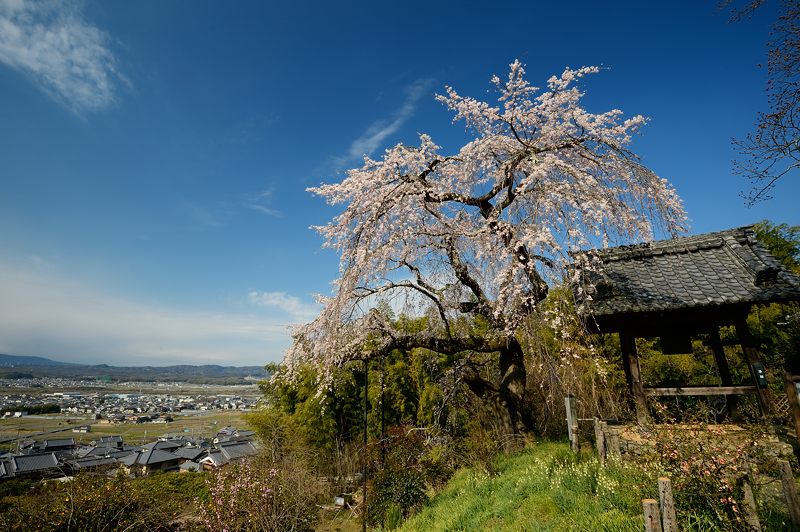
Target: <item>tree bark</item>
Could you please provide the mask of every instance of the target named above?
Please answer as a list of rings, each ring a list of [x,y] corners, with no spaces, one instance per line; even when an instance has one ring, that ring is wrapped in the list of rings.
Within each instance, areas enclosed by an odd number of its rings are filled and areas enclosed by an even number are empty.
[[[370,358],[376,358],[387,354],[396,348],[409,350],[415,348],[424,348],[443,354],[453,354],[469,351],[474,351],[487,353],[498,352],[500,380],[499,387],[489,383],[475,371],[464,373],[464,381],[477,396],[490,402],[492,397],[497,397],[508,412],[513,433],[535,432],[532,410],[526,400],[526,386],[527,374],[524,361],[524,352],[520,343],[514,336],[503,341],[497,336],[491,338],[476,336],[461,338],[440,338],[423,334],[412,335],[390,335],[381,346],[371,351]]]
[[[506,346],[499,350],[499,366],[501,378],[499,393],[508,410],[515,433],[535,432],[532,413],[526,402],[526,381],[527,375],[524,362],[524,351],[516,338],[511,337]]]

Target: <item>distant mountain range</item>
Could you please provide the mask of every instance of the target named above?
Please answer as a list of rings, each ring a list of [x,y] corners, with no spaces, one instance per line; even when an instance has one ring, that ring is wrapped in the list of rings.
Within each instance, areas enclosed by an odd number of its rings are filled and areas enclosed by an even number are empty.
[[[0,354],[0,367],[34,366],[54,366],[77,365],[69,363],[57,361],[37,356],[23,356]]]
[[[43,357],[0,354],[0,378],[10,378],[14,379],[38,377],[53,377],[106,380],[110,382],[119,381],[168,382],[174,381],[203,384],[242,384],[264,379],[268,376],[264,368],[260,366],[181,365],[167,366],[117,367],[105,364],[95,365],[85,365],[56,361]]]

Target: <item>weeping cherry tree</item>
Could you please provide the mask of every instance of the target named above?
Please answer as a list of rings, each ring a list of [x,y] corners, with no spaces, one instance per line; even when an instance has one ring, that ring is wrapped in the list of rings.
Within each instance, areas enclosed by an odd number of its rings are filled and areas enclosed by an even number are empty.
[[[331,297],[321,298],[324,308],[314,321],[298,328],[284,362],[289,379],[300,365],[310,364],[318,369],[325,385],[334,369],[350,361],[378,358],[395,349],[425,348],[451,357],[486,352],[496,359],[498,380],[493,382],[474,373],[468,384],[478,395],[494,394],[506,410],[513,431],[535,430],[526,400],[526,368],[518,333],[522,324],[548,295],[548,287],[564,281],[572,251],[617,243],[652,239],[655,230],[674,235],[684,230],[685,216],[681,201],[669,183],[644,166],[628,148],[632,137],[647,121],[642,115],[626,119],[618,109],[595,115],[582,107],[583,92],[575,85],[588,74],[597,73],[598,67],[567,69],[559,76],[551,76],[544,91],[528,83],[522,63],[512,62],[507,79],[492,78],[499,99],[496,105],[461,95],[449,87],[437,99],[455,114],[454,122],[463,121],[471,138],[457,153],[445,154],[428,135],[420,134],[418,147],[399,144],[387,150],[379,160],[365,158],[363,166],[349,170],[342,181],[309,189],[343,211],[326,225],[317,228],[326,246],[340,253],[340,272]],[[378,300],[390,301],[407,311],[431,316],[422,332],[408,332],[373,308]],[[463,323],[482,323],[480,335]]]

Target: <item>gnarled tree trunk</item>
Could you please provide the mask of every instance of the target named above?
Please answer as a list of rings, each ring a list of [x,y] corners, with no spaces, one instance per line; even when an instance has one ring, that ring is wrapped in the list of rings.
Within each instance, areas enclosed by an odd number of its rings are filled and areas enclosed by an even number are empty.
[[[526,400],[526,379],[527,375],[524,362],[524,353],[517,338],[511,337],[505,347],[499,351],[499,367],[501,378],[499,393],[501,399],[505,404],[508,410],[515,433],[529,432],[535,432],[532,413]]]
[[[511,338],[504,346],[499,349],[499,372],[501,377],[498,385],[485,379],[481,376],[476,368],[468,367],[462,376],[463,381],[473,393],[493,409],[498,415],[503,417],[501,425],[507,425],[511,431],[517,434],[528,432],[535,433],[534,417],[527,399],[526,388],[526,371],[524,363],[524,353],[520,344],[515,338]],[[500,410],[504,411],[501,415]]]

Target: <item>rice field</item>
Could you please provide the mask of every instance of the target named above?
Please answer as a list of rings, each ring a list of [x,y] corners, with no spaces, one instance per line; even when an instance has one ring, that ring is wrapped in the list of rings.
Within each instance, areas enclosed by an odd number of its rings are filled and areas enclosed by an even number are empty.
[[[139,424],[133,423],[112,424],[102,421],[94,420],[92,416],[67,416],[53,414],[4,419],[0,420],[0,440],[32,438],[38,440],[50,438],[75,438],[76,442],[87,443],[106,435],[121,435],[126,443],[137,443],[150,441],[162,436],[180,434],[207,437],[213,436],[220,429],[229,425],[239,428],[249,428],[243,413],[235,410],[215,410],[194,414],[184,415],[180,413],[173,413],[174,422],[165,424],[143,423]],[[16,447],[16,442],[2,442],[0,446],[0,450],[10,451]],[[72,432],[81,425],[91,425],[91,432],[85,433]]]

